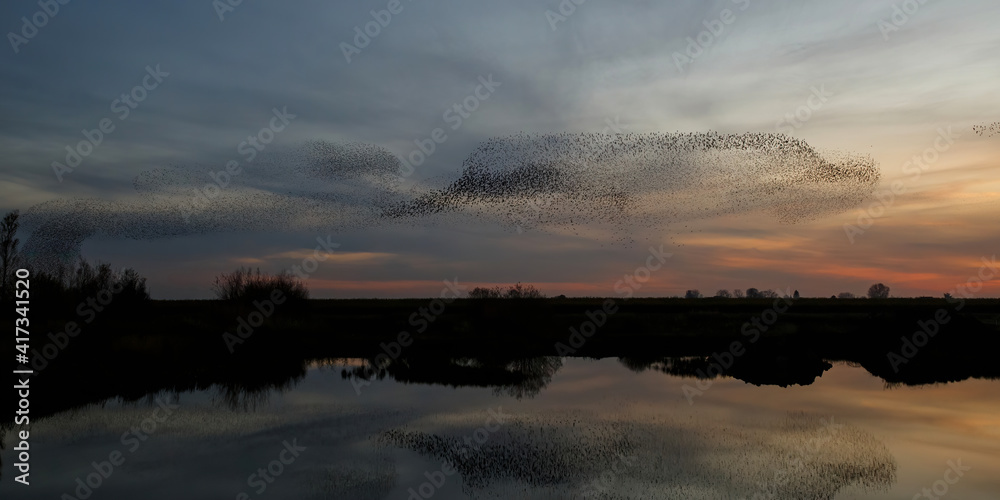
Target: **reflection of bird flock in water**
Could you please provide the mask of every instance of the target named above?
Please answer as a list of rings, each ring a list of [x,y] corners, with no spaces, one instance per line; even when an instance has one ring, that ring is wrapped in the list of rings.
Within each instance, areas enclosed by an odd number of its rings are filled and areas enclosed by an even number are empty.
[[[972,127],[974,132],[981,136],[986,136],[991,137],[997,134],[1000,134],[1000,122],[995,122],[988,124],[976,125]]]
[[[490,139],[479,145],[465,161],[456,178],[436,185],[402,182],[400,163],[396,156],[375,144],[312,142],[293,150],[268,149],[234,175],[222,175],[225,164],[172,166],[144,171],[133,180],[138,196],[128,200],[69,199],[42,203],[25,212],[24,225],[33,232],[24,250],[36,259],[67,258],[77,254],[83,241],[93,236],[146,240],[174,236],[232,231],[334,231],[400,223],[415,225],[484,221],[505,226],[574,231],[604,227],[605,237],[625,241],[643,230],[656,231],[658,238],[672,224],[722,215],[763,212],[787,223],[846,210],[864,201],[877,187],[880,172],[871,157],[837,153],[822,154],[801,140],[770,133],[724,134],[710,133],[581,134],[517,135]]]
[[[406,449],[423,455],[429,465],[448,463],[458,472],[448,480],[460,482],[463,493],[470,498],[621,499],[655,498],[698,499],[728,499],[760,497],[779,499],[832,498],[846,489],[886,489],[895,482],[896,463],[886,446],[861,429],[802,415],[791,415],[787,420],[746,427],[705,420],[674,420],[652,410],[648,413],[628,410],[617,416],[602,416],[582,411],[529,414],[517,412],[484,442],[466,440],[482,422],[484,415],[447,416],[383,432],[375,441],[385,447]]]

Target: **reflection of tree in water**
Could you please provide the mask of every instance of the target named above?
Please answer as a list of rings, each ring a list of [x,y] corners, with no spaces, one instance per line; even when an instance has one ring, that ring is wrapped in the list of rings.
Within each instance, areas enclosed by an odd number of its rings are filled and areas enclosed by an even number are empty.
[[[507,358],[465,357],[455,358],[430,354],[420,354],[377,365],[375,358],[366,359],[364,365],[342,369],[342,377],[367,380],[382,380],[388,376],[401,383],[435,384],[453,387],[492,387],[496,396],[510,396],[519,399],[537,396],[562,366],[562,359],[558,357],[542,357],[513,359]]]
[[[553,376],[562,366],[562,358],[553,356],[547,357],[527,358],[507,362],[502,368],[522,375],[520,383],[510,385],[495,387],[494,394],[498,396],[511,396],[517,399],[536,397],[550,382]]]
[[[710,363],[709,361],[702,357],[674,357],[652,358],[622,357],[618,359],[622,365],[634,372],[639,373],[649,370],[658,371],[670,375],[686,377],[715,378],[711,376],[707,376],[706,370]],[[706,375],[704,376],[700,375],[699,371]]]
[[[266,405],[269,401],[270,395],[274,392],[284,393],[299,383],[306,376],[306,364],[301,362],[267,365],[258,370],[249,370],[241,373],[237,376],[219,381],[215,384],[216,392],[213,401],[235,411],[254,411]]]
[[[781,350],[759,349],[752,352],[748,349],[742,356],[734,357],[726,352],[729,358],[719,359],[707,356],[665,357],[648,358],[628,357],[619,358],[619,363],[635,372],[653,370],[674,376],[713,379],[721,375],[729,376],[756,385],[776,385],[784,387],[791,385],[810,385],[833,365],[811,352],[789,352]]]
[[[259,386],[250,386],[239,383],[225,383],[216,385],[216,393],[213,398],[213,403],[222,404],[233,411],[254,411],[261,407],[266,406],[270,399],[271,391],[287,392],[296,383],[290,380],[285,382]]]
[[[0,451],[4,451],[5,447],[4,445],[6,436],[7,429],[13,425],[12,423],[5,423],[0,426]],[[2,462],[2,453],[0,453],[0,478],[2,478],[2,469],[3,471]]]

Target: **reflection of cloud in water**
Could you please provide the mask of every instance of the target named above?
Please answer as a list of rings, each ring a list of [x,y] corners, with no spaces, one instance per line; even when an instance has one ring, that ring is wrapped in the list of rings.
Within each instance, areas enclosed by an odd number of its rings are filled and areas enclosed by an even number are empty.
[[[220,487],[224,490],[246,488],[247,475],[274,458],[283,441],[293,439],[307,448],[270,489],[277,488],[295,492],[290,498],[345,500],[382,499],[396,484],[396,465],[387,449],[372,445],[371,437],[404,424],[413,417],[410,412],[399,410],[374,410],[326,404],[298,405],[291,412],[271,407],[254,412],[235,411],[217,406],[206,407],[182,397],[175,413],[161,422],[142,445],[141,452],[132,453],[122,446],[117,446],[127,457],[124,474],[116,483],[131,483],[144,490],[163,488],[177,498],[201,498],[202,488]],[[96,405],[53,416],[32,430],[33,445],[58,446],[64,453],[70,445],[81,452],[67,455],[82,463],[107,455],[107,446],[115,447],[123,430],[135,428],[157,408],[154,404]],[[193,479],[191,484],[175,481],[180,472],[190,478],[202,475],[203,482]],[[94,443],[102,446],[97,450],[86,448]]]
[[[886,489],[895,481],[896,463],[886,447],[868,433],[848,425],[825,426],[819,418],[793,414],[785,421],[738,427],[707,421],[673,421],[661,415],[630,412],[617,418],[603,418],[587,413],[569,413],[515,416],[478,449],[464,456],[458,452],[464,440],[481,423],[482,415],[467,415],[463,422],[429,419],[422,422],[424,430],[393,430],[382,435],[384,442],[452,463],[461,474],[464,492],[474,498],[578,498],[589,485],[602,484],[600,498],[649,498],[708,499],[752,497],[756,492],[776,499],[831,498],[847,488]]]
[[[156,436],[171,436],[175,438],[230,442],[233,438],[250,439],[294,433],[298,436],[318,443],[335,444],[361,439],[404,422],[409,416],[407,411],[371,410],[327,404],[293,406],[293,411],[284,411],[278,407],[269,407],[256,411],[244,412],[218,406],[209,407],[188,402],[175,395],[162,394],[156,397],[181,405],[172,415],[156,425]],[[120,435],[123,429],[134,428],[150,417],[158,406],[155,402],[139,404],[131,403],[121,406],[107,402],[81,409],[68,411],[48,418],[32,431],[33,441],[68,444],[107,434]]]
[[[308,480],[310,492],[306,498],[312,500],[382,500],[394,488],[397,478],[396,464],[385,450],[379,448],[373,456],[340,461],[312,472]]]

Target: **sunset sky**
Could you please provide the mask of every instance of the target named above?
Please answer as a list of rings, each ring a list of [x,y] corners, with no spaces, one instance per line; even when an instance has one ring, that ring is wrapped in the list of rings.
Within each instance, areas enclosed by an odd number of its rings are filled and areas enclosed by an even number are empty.
[[[37,28],[30,19],[42,8],[33,0],[0,5],[8,46],[1,50],[0,210],[25,209],[50,200],[76,198],[123,200],[140,198],[131,181],[145,169],[196,164],[206,179],[240,154],[240,143],[270,122],[277,107],[296,116],[268,147],[290,147],[312,140],[372,143],[402,157],[439,127],[449,136],[406,182],[413,185],[456,176],[464,160],[484,139],[523,132],[781,132],[804,140],[817,149],[871,156],[880,165],[882,202],[872,201],[844,212],[796,224],[782,224],[763,214],[747,213],[664,226],[626,246],[594,235],[541,227],[519,231],[493,224],[409,224],[307,233],[295,231],[223,232],[144,240],[90,239],[82,246],[85,258],[134,267],[147,277],[154,298],[208,298],[213,275],[247,264],[277,273],[311,255],[318,236],[341,245],[307,280],[314,297],[437,297],[448,278],[465,285],[531,282],[548,294],[615,296],[615,283],[645,264],[650,245],[674,254],[636,295],[680,295],[693,287],[709,295],[721,288],[798,289],[804,296],[826,296],[845,291],[863,294],[872,283],[883,282],[898,296],[940,295],[973,277],[1000,252],[1000,130],[973,131],[1000,120],[1000,7],[995,0],[911,1],[862,0],[586,1],[579,6],[570,1],[368,0],[361,2],[245,1],[234,7],[221,1],[67,3]],[[81,164],[59,180],[51,165],[106,119],[115,127]],[[455,128],[447,111],[472,94],[489,75],[501,85]],[[126,113],[120,98],[146,79],[145,98]],[[1000,297],[1000,279],[992,279],[972,295]],[[378,30],[364,47],[354,46],[367,23]],[[867,214],[872,223],[861,232],[844,230]]]

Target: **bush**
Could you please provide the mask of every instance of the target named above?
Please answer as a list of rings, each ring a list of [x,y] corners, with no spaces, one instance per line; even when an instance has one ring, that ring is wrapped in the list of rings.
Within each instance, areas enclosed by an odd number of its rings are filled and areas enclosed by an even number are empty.
[[[221,274],[215,278],[212,288],[215,293],[217,299],[242,304],[248,304],[255,301],[271,300],[271,295],[274,290],[280,290],[286,301],[293,302],[303,302],[308,299],[309,293],[308,289],[302,281],[286,272],[274,275],[262,273],[259,268],[255,271],[247,267],[241,267],[234,272]]]
[[[67,309],[75,309],[80,304],[92,299],[105,306],[121,311],[121,304],[125,304],[132,308],[130,312],[137,312],[134,308],[143,305],[151,298],[146,285],[146,279],[133,269],[128,268],[116,273],[109,263],[100,263],[95,266],[81,258],[72,268],[61,264],[53,269],[40,270],[31,268],[31,286],[32,296],[40,298],[44,311],[60,314]]]
[[[499,286],[491,288],[481,287],[477,287],[469,292],[469,298],[478,299],[536,299],[545,298],[545,295],[533,285],[524,285],[518,283],[507,287]]]

